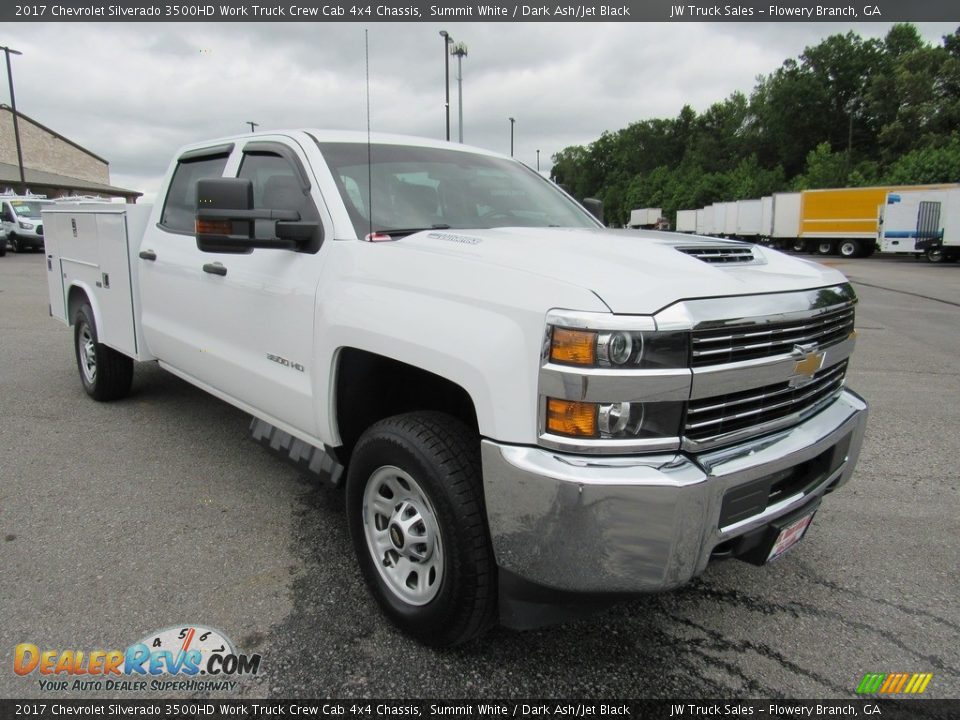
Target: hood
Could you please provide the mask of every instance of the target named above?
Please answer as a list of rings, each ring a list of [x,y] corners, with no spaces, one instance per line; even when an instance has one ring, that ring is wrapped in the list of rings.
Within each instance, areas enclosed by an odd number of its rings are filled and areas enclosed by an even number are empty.
[[[520,270],[574,285],[594,293],[616,314],[651,314],[682,299],[772,293],[818,288],[847,281],[841,273],[821,265],[749,243],[662,232],[625,230],[546,228],[523,228],[466,230],[431,230],[404,237],[392,243],[398,251],[456,256],[461,261]],[[716,262],[715,254],[749,252],[754,256],[749,262]]]

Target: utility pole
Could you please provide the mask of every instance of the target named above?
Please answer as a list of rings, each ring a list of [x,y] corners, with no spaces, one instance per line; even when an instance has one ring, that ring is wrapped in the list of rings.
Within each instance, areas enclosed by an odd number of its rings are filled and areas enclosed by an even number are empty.
[[[20,182],[23,186],[20,191],[25,191],[25,180],[23,160],[16,105],[10,55],[22,55],[21,52],[5,46],[0,46],[5,53],[12,113],[13,119],[13,124],[17,154]]]
[[[255,132],[255,128],[259,126],[259,123],[258,123],[251,121],[246,121],[246,122],[250,127],[250,131],[251,133]]]
[[[510,156],[513,157],[514,155],[514,126],[516,121],[514,117],[509,117],[510,125]]]
[[[538,174],[540,171],[540,149],[537,149],[536,152],[537,161],[536,166]]]

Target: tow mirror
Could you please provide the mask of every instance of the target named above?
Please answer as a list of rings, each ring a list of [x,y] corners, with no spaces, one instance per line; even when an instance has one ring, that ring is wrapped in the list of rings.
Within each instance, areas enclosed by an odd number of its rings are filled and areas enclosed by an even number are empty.
[[[595,217],[602,223],[604,223],[603,210],[603,204],[602,200],[595,198],[584,198],[582,202],[583,206]]]
[[[197,182],[196,239],[198,248],[203,252],[245,254],[256,248],[299,250],[311,246],[320,234],[319,223],[311,222],[301,222],[299,212],[291,210],[253,209],[253,181],[243,178],[208,178]],[[257,238],[255,230],[257,220],[274,222],[274,238]]]

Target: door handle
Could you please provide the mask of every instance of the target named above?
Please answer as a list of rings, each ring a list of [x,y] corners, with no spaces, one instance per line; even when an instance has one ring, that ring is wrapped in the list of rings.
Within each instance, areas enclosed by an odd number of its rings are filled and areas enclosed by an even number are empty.
[[[145,250],[139,252],[139,257],[144,260],[154,261],[158,258],[155,252],[151,250]]]
[[[227,276],[227,268],[220,263],[207,263],[209,264],[204,264],[202,268],[204,272],[221,276]]]

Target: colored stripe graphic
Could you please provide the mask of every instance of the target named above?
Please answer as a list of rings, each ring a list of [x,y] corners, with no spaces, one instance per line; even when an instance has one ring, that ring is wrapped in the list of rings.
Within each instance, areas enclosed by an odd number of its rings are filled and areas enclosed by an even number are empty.
[[[866,673],[855,691],[859,694],[920,694],[924,692],[932,679],[932,673]]]

